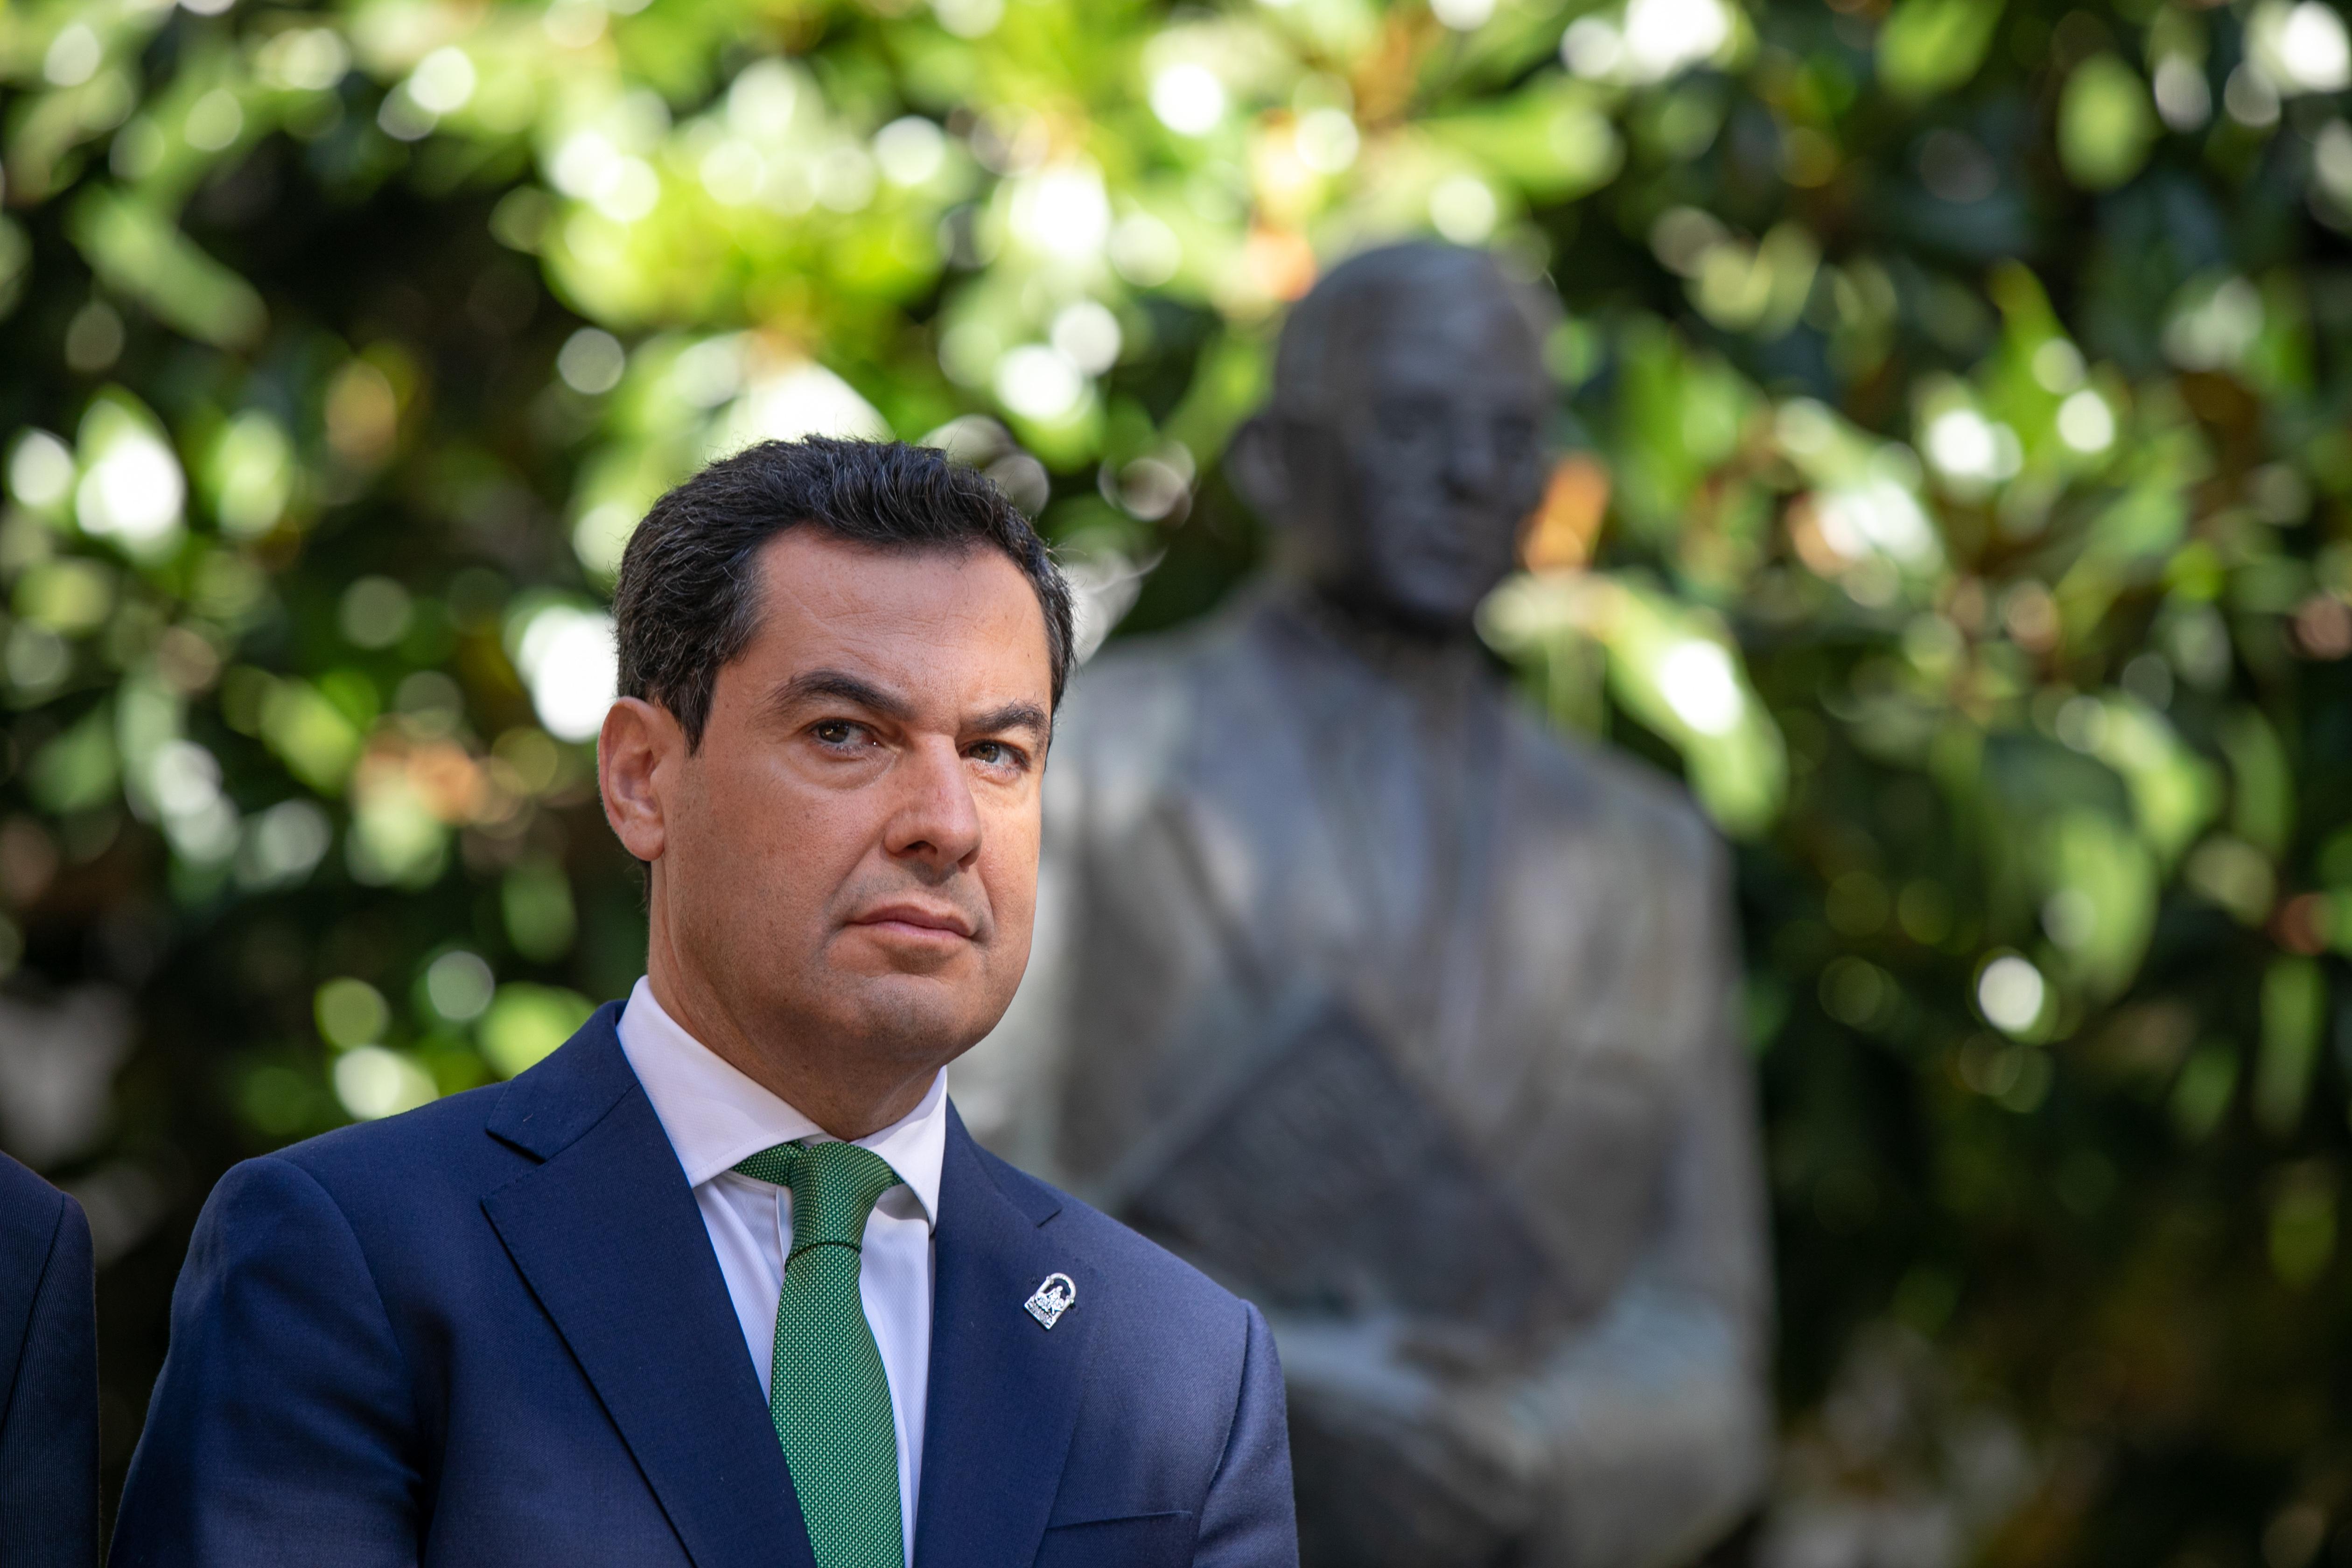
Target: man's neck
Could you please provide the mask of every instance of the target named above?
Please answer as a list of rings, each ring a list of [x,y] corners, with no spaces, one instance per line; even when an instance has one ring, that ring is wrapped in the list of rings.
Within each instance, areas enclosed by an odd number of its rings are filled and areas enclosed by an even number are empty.
[[[938,1074],[935,1067],[908,1077],[847,1078],[838,1058],[820,1060],[794,1047],[786,1031],[747,1026],[713,990],[667,957],[657,942],[649,954],[647,983],[658,1005],[685,1034],[812,1121],[827,1134],[846,1142],[866,1137],[902,1120],[919,1107]]]

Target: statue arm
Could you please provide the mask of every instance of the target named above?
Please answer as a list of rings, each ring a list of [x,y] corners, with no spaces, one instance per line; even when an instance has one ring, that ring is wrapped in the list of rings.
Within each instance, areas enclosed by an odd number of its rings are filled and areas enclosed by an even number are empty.
[[[1497,1374],[1446,1364],[1398,1320],[1276,1322],[1294,1396],[1294,1423],[1332,1455],[1333,1472],[1360,1500],[1367,1476],[1383,1477],[1381,1509],[1352,1502],[1349,1514],[1379,1513],[1370,1560],[1401,1563],[1457,1560],[1444,1543],[1479,1538],[1540,1568],[1672,1568],[1702,1552],[1759,1500],[1771,1459],[1770,1304],[1764,1181],[1751,1073],[1734,1004],[1738,966],[1720,848],[1708,837],[1706,861],[1684,877],[1665,877],[1646,942],[1677,958],[1627,977],[1642,994],[1612,1000],[1679,1035],[1680,1089],[1664,1128],[1654,1217],[1643,1246],[1601,1310],[1559,1330],[1535,1370]],[[1302,1524],[1307,1521],[1315,1467],[1301,1463]],[[1671,865],[1671,845],[1648,851],[1651,864]]]
[[[1654,1226],[1620,1286],[1596,1314],[1559,1329],[1535,1370],[1495,1373],[1449,1361],[1402,1317],[1278,1318],[1275,1323],[1293,1397],[1294,1431],[1313,1451],[1300,1461],[1301,1528],[1337,1533],[1324,1557],[1403,1565],[1467,1561],[1512,1551],[1534,1568],[1673,1568],[1702,1552],[1759,1500],[1772,1456],[1772,1406],[1769,1383],[1769,1286],[1763,1180],[1751,1076],[1733,1005],[1737,959],[1720,877],[1691,877],[1680,911],[1664,908],[1658,940],[1688,959],[1658,967],[1659,984],[1675,988],[1649,1014],[1680,1013],[1686,1064],[1665,1133]]]
[[[1739,1520],[1762,1494],[1771,1459],[1773,1418],[1769,1384],[1770,1289],[1765,1185],[1752,1078],[1735,999],[1738,964],[1719,851],[1698,920],[1706,962],[1683,972],[1705,976],[1696,1069],[1681,1103],[1661,1191],[1660,1226],[1612,1300],[1587,1328],[1554,1350],[1543,1373],[1516,1394],[1519,1422],[1541,1433],[1550,1461],[1535,1561],[1584,1568],[1638,1568],[1685,1562]]]
[[[1544,1372],[1518,1394],[1525,1422],[1544,1433],[1553,1479],[1537,1535],[1548,1544],[1536,1560],[1583,1568],[1634,1568],[1685,1562],[1739,1520],[1762,1494],[1772,1452],[1772,1407],[1769,1379],[1769,1307],[1755,1133],[1736,1058],[1693,1095],[1672,1174],[1674,1215],[1599,1319],[1554,1352]]]
[[[1720,1063],[1693,1092],[1675,1151],[1667,1222],[1601,1313],[1555,1343],[1534,1375],[1450,1373],[1399,1319],[1276,1321],[1295,1420],[1328,1455],[1338,1491],[1324,1510],[1309,1494],[1319,1465],[1301,1464],[1301,1523],[1328,1512],[1360,1525],[1365,1540],[1339,1542],[1338,1556],[1402,1564],[1466,1560],[1517,1541],[1530,1568],[1672,1568],[1693,1560],[1756,1504],[1767,1481],[1774,1436],[1769,1367],[1769,1308],[1756,1140],[1743,1067],[1727,1037]]]

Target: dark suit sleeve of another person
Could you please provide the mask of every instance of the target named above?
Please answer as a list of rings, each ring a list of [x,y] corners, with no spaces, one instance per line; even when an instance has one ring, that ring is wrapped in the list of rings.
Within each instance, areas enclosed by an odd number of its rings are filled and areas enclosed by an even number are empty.
[[[0,1155],[0,1563],[10,1568],[90,1568],[98,1555],[98,1437],[92,1250],[89,1226],[79,1205],[6,1157]]]
[[[281,1158],[261,1158],[234,1168],[206,1201],[173,1300],[170,1348],[126,1488],[110,1555],[112,1568],[267,1568],[416,1563],[420,1481],[413,1458],[416,1419],[404,1359],[382,1296],[345,1215],[310,1173]]]
[[[1224,1453],[1204,1504],[1193,1560],[1195,1568],[1296,1568],[1297,1544],[1284,1384],[1271,1331],[1255,1306],[1247,1309],[1248,1334],[1240,1395]]]

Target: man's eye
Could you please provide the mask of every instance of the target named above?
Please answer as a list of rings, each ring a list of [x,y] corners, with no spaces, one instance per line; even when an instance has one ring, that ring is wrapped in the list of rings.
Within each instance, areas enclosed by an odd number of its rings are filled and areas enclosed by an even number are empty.
[[[823,721],[813,726],[810,733],[822,743],[833,746],[847,745],[856,740],[862,727],[847,721]]]
[[[970,754],[976,761],[986,766],[1016,765],[1021,757],[1014,748],[1002,742],[987,741],[976,743],[971,750]]]

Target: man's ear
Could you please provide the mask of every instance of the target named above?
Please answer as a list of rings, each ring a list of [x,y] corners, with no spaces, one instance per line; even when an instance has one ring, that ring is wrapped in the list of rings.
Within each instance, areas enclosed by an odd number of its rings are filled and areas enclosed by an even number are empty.
[[[649,863],[660,858],[666,846],[667,792],[677,786],[676,768],[687,752],[681,725],[664,707],[638,699],[617,699],[606,713],[598,740],[598,768],[600,791],[608,824],[634,858]]]
[[[1269,525],[1278,524],[1288,511],[1289,480],[1279,423],[1270,412],[1263,411],[1247,419],[1231,438],[1223,461],[1224,470],[1236,493]]]

